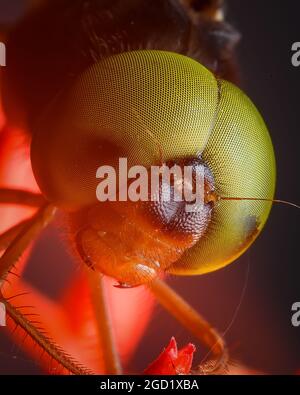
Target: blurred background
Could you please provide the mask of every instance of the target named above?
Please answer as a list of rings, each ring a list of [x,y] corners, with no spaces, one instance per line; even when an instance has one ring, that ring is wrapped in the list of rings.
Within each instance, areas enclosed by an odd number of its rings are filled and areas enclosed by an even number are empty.
[[[226,339],[232,356],[246,366],[256,371],[276,374],[295,373],[300,367],[300,329],[291,325],[291,305],[300,300],[299,231],[299,212],[288,206],[274,205],[265,229],[251,248],[233,264],[217,272],[199,277],[171,278],[170,283],[221,332],[226,331]],[[300,5],[297,0],[282,1],[238,0],[227,0],[226,5],[227,20],[243,35],[237,50],[242,87],[254,102],[264,118],[273,140],[277,162],[277,186],[276,197],[298,203],[300,202],[299,183],[299,103],[300,69],[291,65],[291,45],[300,39],[299,25]],[[54,299],[74,268],[55,229],[51,227],[43,233],[35,246],[25,276],[38,288]],[[158,306],[155,310],[143,339],[130,363],[131,371],[139,371],[155,358],[173,334],[181,346],[194,339]],[[38,374],[42,371],[21,349],[13,344],[5,333],[0,328],[0,374]],[[20,18],[28,5],[25,0],[0,0],[0,26],[9,26]],[[66,263],[62,271],[58,265],[63,259]],[[52,279],[56,285],[55,290],[50,286]],[[50,266],[52,271],[45,272]]]

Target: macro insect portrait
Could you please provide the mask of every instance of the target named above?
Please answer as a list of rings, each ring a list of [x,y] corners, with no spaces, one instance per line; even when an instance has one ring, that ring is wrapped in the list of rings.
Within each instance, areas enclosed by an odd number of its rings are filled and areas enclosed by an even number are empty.
[[[296,317],[300,293],[297,288],[300,272],[296,266],[299,190],[297,179],[297,87],[299,70],[291,64],[292,45],[297,39],[292,9],[249,0],[245,9],[238,1],[206,0],[26,0],[4,2],[0,7],[0,38],[5,58],[1,63],[0,166],[0,374],[103,375],[190,375],[187,381],[144,381],[144,389],[196,389],[199,383],[191,377],[206,375],[277,373],[296,374],[300,366],[299,330]],[[134,381],[103,381],[100,389],[134,390]],[[285,32],[278,27],[279,23],[289,25]]]

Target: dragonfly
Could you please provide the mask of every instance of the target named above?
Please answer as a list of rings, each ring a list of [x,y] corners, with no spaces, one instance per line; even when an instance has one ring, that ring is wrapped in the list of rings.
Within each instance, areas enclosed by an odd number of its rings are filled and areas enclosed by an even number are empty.
[[[73,257],[82,263],[89,286],[99,342],[102,346],[104,370],[106,374],[121,374],[122,368],[116,346],[104,284],[105,276],[113,278],[126,297],[127,288],[145,286],[160,304],[209,350],[199,367],[199,372],[209,374],[226,373],[229,357],[225,341],[218,331],[163,280],[168,275],[199,275],[217,270],[231,263],[247,250],[263,229],[273,202],[284,202],[274,199],[275,181],[275,159],[271,138],[261,116],[253,103],[236,85],[236,66],[234,60],[234,49],[240,37],[238,32],[224,21],[223,1],[204,1],[165,0],[154,2],[139,0],[45,2],[34,10],[9,33],[6,45],[11,58],[3,74],[3,105],[7,122],[23,129],[30,143],[31,165],[40,193],[19,189],[1,188],[0,203],[27,206],[36,209],[32,216],[8,229],[0,237],[0,244],[4,252],[0,259],[1,299],[11,320],[20,327],[42,351],[67,371],[74,374],[91,374],[91,370],[61,348],[7,297],[7,279],[30,244],[58,215],[62,215]],[[191,166],[194,175],[190,187],[194,191],[197,175],[202,174],[203,204],[193,212],[186,212],[187,201],[127,201],[99,202],[96,197],[97,180],[96,173],[98,165],[114,165],[119,157],[127,157],[131,166],[163,163],[167,168]],[[173,180],[167,187],[172,193],[184,180]],[[166,185],[160,183],[156,195],[163,196]]]

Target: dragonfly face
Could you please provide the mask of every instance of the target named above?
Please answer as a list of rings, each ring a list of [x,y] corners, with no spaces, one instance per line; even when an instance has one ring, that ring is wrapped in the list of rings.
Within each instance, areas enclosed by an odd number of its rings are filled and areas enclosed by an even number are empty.
[[[173,315],[181,321],[213,351],[218,361],[213,370],[226,365],[227,354],[222,340],[218,334],[170,290],[160,283],[157,277],[166,272],[178,275],[193,275],[214,271],[230,263],[248,248],[263,228],[269,214],[275,186],[275,163],[272,143],[264,122],[253,104],[231,81],[235,79],[233,53],[239,35],[221,19],[219,1],[166,0],[154,3],[147,0],[113,1],[48,1],[17,26],[8,39],[11,66],[4,71],[4,105],[9,122],[23,127],[30,137],[32,166],[36,180],[45,199],[50,205],[50,213],[41,211],[37,218],[39,227],[44,227],[43,215],[49,220],[57,206],[65,212],[71,241],[82,261],[95,271],[88,271],[95,307],[99,308],[99,278],[104,274],[116,279],[122,288],[146,284]],[[97,202],[97,168],[102,165],[115,165],[118,159],[125,156],[131,166],[141,165],[147,168],[158,163],[158,157],[167,167],[191,165],[195,174],[202,173],[203,204],[190,213],[187,209],[191,202],[174,200]],[[155,191],[160,198],[167,192],[174,193],[183,181],[179,178],[166,185],[163,181]],[[68,368],[70,361],[53,353],[47,341],[37,334],[36,338],[52,356]],[[109,335],[109,329],[104,327],[106,320],[95,313],[99,328]],[[119,371],[110,365],[115,353],[112,346],[109,353],[108,371]],[[258,199],[223,200],[221,198],[250,196]],[[192,192],[198,184],[193,177],[189,185]],[[82,372],[75,367],[71,364],[71,372]]]
[[[175,190],[178,184],[183,185],[184,179],[172,179],[170,183],[161,176],[154,194],[157,199],[151,201],[150,192],[147,201],[130,202],[102,202],[75,213],[69,215],[69,222],[71,230],[71,238],[74,237],[78,252],[85,263],[90,267],[114,278],[124,287],[134,286],[149,282],[162,274],[204,235],[210,221],[214,203],[211,201],[201,202],[191,211],[186,210],[192,203],[177,197]],[[211,174],[207,169],[204,176],[204,193],[207,195],[213,191],[213,180]],[[196,173],[200,167],[202,176],[203,165],[196,157],[182,162],[181,165],[191,166]],[[167,163],[166,166],[172,167],[174,163]],[[192,181],[196,182],[196,176]]]
[[[181,170],[189,163],[195,174],[203,172],[203,184],[201,188],[203,196],[251,197],[272,199],[275,185],[275,164],[272,143],[264,122],[252,102],[234,85],[218,78],[202,65],[188,57],[172,52],[152,50],[138,50],[111,56],[97,62],[80,75],[69,90],[59,98],[37,126],[33,134],[31,155],[34,174],[42,192],[52,203],[68,211],[84,210],[88,207],[102,205],[96,200],[97,168],[103,165],[115,165],[119,159],[117,152],[127,158],[130,166],[143,166],[147,168],[157,163],[158,147],[161,147],[162,161],[170,167],[176,163]],[[234,260],[249,247],[264,226],[271,207],[270,201],[220,201],[206,199],[193,213],[187,212],[187,203],[173,200],[155,205],[151,202],[103,206],[93,210],[94,225],[82,222],[74,233],[81,232],[77,244],[86,263],[124,283],[134,285],[152,280],[158,272],[167,271],[177,274],[199,274],[218,269]],[[162,184],[156,195],[161,196],[167,191]],[[171,186],[173,193],[178,185],[174,182]],[[115,211],[111,216],[106,212],[111,208]],[[150,225],[151,219],[157,219],[156,225]],[[190,185],[194,190],[193,179]]]

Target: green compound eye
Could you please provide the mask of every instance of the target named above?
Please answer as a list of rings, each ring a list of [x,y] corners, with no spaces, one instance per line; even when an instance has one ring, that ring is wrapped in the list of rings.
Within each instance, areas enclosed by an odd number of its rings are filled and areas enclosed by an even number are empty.
[[[221,81],[220,102],[216,123],[202,154],[203,159],[213,173],[217,193],[221,196],[233,196],[263,198],[273,199],[275,189],[276,171],[274,152],[270,136],[263,120],[253,103],[242,91],[232,84],[226,81]],[[221,200],[216,206],[212,215],[212,220],[208,228],[207,234],[172,267],[171,272],[178,274],[199,274],[216,270],[230,263],[243,253],[252,243],[261,231],[268,217],[272,203],[264,201],[247,200],[231,201]]]
[[[96,203],[96,169],[103,164],[116,164],[119,156],[127,156],[129,164],[143,164],[147,166],[158,161],[157,146],[161,147],[164,161],[201,155],[201,159],[209,167],[214,179],[216,193],[221,196],[264,198],[273,199],[275,184],[275,159],[271,140],[263,120],[254,105],[242,91],[229,82],[217,79],[209,70],[190,58],[171,52],[148,50],[141,50],[111,56],[93,65],[77,79],[69,91],[54,103],[51,116],[41,122],[34,134],[32,144],[32,162],[35,175],[42,192],[54,203],[70,210],[81,208]],[[271,207],[271,202],[246,200],[230,201],[221,200],[215,206],[205,235],[178,260],[169,267],[168,272],[180,275],[199,274],[215,270],[226,265],[235,259],[247,249],[263,228]]]

